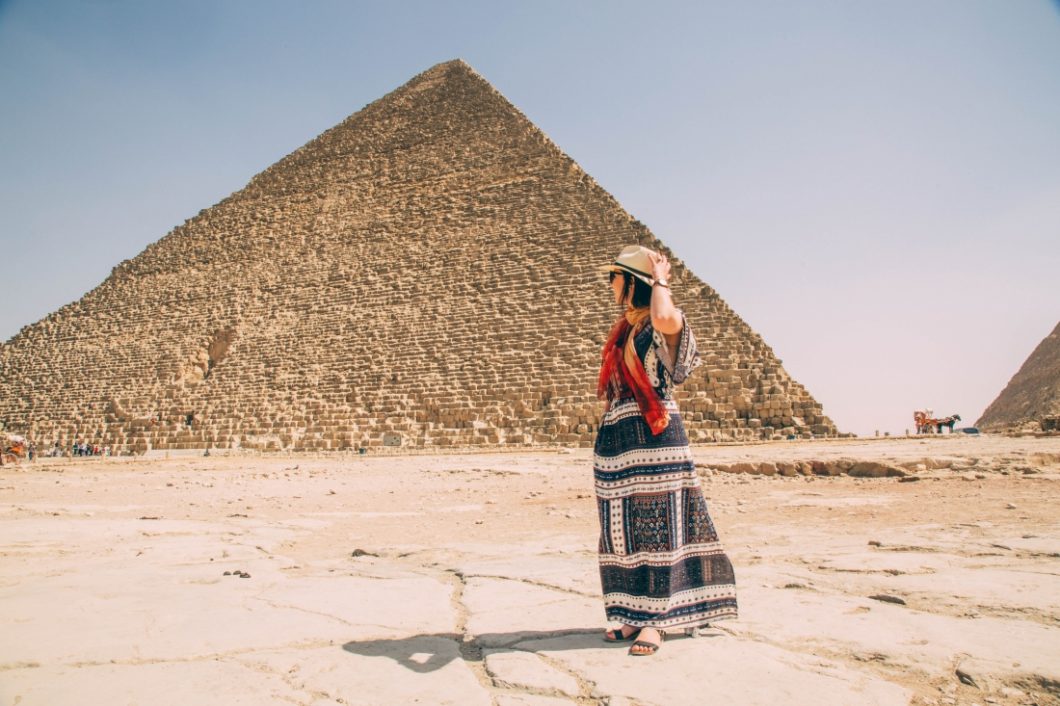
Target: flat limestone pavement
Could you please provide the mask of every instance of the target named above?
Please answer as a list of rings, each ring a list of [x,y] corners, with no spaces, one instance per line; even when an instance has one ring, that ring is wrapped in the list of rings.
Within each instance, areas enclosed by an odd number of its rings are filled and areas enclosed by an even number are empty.
[[[598,529],[589,452],[365,457],[340,456],[47,460],[0,473],[0,704],[38,704],[481,704],[545,706],[549,704],[702,704],[706,699],[738,704],[1060,704],[1060,520],[1055,511],[1060,439],[977,439],[789,443],[695,448],[715,522],[736,567],[742,617],[690,637],[674,634],[655,658],[628,658],[625,645],[605,645],[595,550]],[[712,465],[783,463],[836,457],[904,464],[917,479],[714,472]]]

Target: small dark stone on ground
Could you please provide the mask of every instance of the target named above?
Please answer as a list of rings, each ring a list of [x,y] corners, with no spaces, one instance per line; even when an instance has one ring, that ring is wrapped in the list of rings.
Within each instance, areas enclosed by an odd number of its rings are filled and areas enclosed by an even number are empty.
[[[902,605],[906,605],[906,601],[899,597],[886,594],[874,594],[869,596],[869,598],[880,601]]]
[[[967,685],[979,688],[977,684],[973,677],[968,673],[959,668],[956,671],[956,675],[961,682]]]

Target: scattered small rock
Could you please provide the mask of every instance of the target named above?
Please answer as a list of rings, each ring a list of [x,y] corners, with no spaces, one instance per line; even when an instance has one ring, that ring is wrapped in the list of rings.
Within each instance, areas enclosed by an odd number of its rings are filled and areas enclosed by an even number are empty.
[[[1006,509],[1012,510],[1013,509],[1017,509],[1016,505],[1012,503],[1007,503],[1006,505]]]
[[[866,662],[872,661],[887,662],[887,656],[880,653],[854,653],[852,656],[859,661]]]
[[[877,547],[881,547],[882,545],[881,541],[875,540],[870,540],[868,543],[869,546]]]
[[[978,685],[972,675],[957,667],[956,671],[956,675],[961,683],[978,688]]]
[[[240,578],[246,579],[251,578],[250,574],[246,572],[242,572],[238,574]]]
[[[869,599],[901,605],[906,605],[906,601],[899,597],[887,594],[874,594],[869,596]]]
[[[141,516],[137,519],[142,520],[159,520],[162,519],[158,516]]]
[[[900,477],[898,482],[902,483],[915,482],[922,480],[919,476],[915,475],[910,475],[908,476]]]
[[[351,552],[351,557],[357,557],[366,556],[377,557],[378,555],[359,548],[356,549]]]

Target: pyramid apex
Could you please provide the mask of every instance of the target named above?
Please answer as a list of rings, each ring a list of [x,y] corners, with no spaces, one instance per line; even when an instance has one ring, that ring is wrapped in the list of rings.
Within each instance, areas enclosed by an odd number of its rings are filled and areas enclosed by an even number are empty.
[[[422,75],[431,75],[447,73],[453,70],[480,76],[469,63],[460,58],[455,58],[447,61],[441,62],[424,71]]]
[[[459,82],[469,79],[476,83],[480,83],[488,87],[495,92],[495,88],[467,62],[459,57],[436,64],[416,75],[405,84],[394,91],[394,93],[399,93],[405,89],[415,89],[427,86],[438,86],[447,84],[451,82]]]

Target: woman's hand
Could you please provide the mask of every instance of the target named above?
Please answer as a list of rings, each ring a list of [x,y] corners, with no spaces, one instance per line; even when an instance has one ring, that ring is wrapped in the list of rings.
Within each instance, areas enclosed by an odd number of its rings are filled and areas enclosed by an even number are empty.
[[[671,268],[668,258],[664,255],[656,252],[651,252],[649,258],[652,264],[652,277],[657,280],[662,279],[668,282]]]

